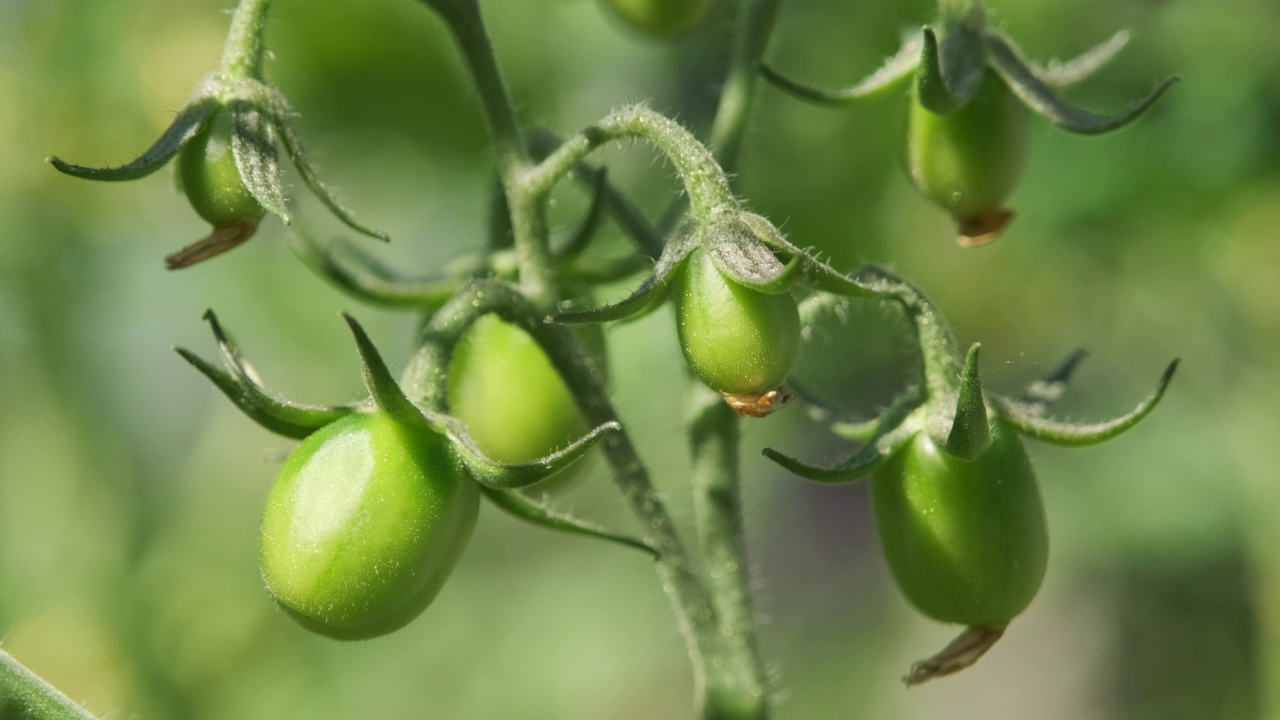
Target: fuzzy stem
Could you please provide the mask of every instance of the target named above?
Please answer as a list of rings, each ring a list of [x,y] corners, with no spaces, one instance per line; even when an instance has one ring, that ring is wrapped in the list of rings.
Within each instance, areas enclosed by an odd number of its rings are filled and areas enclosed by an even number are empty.
[[[717,617],[720,643],[716,658],[719,662],[707,668],[707,685],[702,717],[729,720],[764,720],[768,715],[765,671],[758,652],[750,590],[749,567],[746,557],[743,515],[740,491],[740,417],[729,408],[718,394],[696,381],[690,384],[690,415],[687,423],[693,467],[692,479],[695,517],[705,579]]]
[[[963,358],[958,341],[946,320],[918,287],[903,278],[875,265],[866,265],[854,273],[853,279],[867,290],[895,302],[902,308],[910,323],[921,354],[923,380],[929,398],[953,397],[958,391]]]
[[[779,0],[741,0],[728,72],[713,125],[710,144],[722,167],[730,174],[736,169],[751,107],[754,100],[760,64],[776,21]]]
[[[471,75],[498,158],[499,175],[509,209],[522,290],[542,307],[549,307],[556,299],[558,283],[549,244],[545,199],[530,193],[520,184],[519,178],[531,163],[527,145],[521,132],[507,88],[499,68],[477,0],[422,0],[440,15],[455,40]]]
[[[731,192],[727,176],[710,152],[687,130],[675,122],[643,105],[632,105],[616,111],[570,139],[524,176],[522,183],[531,195],[543,197],[584,158],[599,147],[611,141],[629,138],[642,138],[656,147],[673,163],[684,184],[695,220],[701,223],[709,222],[718,213],[739,208]]]
[[[10,655],[0,649],[0,717],[35,718],[42,720],[95,720],[93,715],[22,665]]]
[[[221,72],[230,77],[263,80],[263,62],[264,52],[263,35],[271,0],[241,0],[234,11],[221,62]]]

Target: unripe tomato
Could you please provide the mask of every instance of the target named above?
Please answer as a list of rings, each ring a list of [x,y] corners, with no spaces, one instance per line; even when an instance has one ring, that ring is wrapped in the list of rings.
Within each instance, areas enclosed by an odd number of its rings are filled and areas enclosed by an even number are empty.
[[[1003,203],[1016,187],[1027,159],[1028,111],[994,72],[987,69],[974,98],[951,114],[939,115],[925,108],[913,90],[908,120],[906,159],[910,177],[920,192],[953,215],[963,230],[967,222],[981,230],[986,218],[1004,213]]]
[[[509,464],[526,463],[543,457],[572,443],[587,432],[587,426],[569,390],[538,343],[525,331],[492,315],[485,315],[476,321],[460,340],[449,365],[447,393],[449,413],[465,423],[468,431],[482,451],[492,459]]]
[[[696,375],[710,388],[730,395],[759,396],[781,387],[789,373],[799,347],[801,325],[796,303],[789,293],[768,294],[754,290],[725,278],[715,266],[705,250],[700,248],[693,251],[687,261],[677,288],[676,310],[679,339],[685,358]]]
[[[872,493],[877,526],[890,569],[905,595],[922,613],[941,621],[977,626],[1005,623],[1023,611],[1037,593],[1046,569],[1048,541],[1042,505],[1031,463],[1016,432],[997,421],[993,428],[993,442],[988,450],[971,462],[944,454],[924,432],[919,433],[873,474]]]
[[[216,228],[245,224],[255,225],[265,214],[265,210],[246,188],[236,165],[231,146],[233,127],[230,112],[225,109],[218,109],[212,114],[203,130],[182,146],[178,160],[178,171],[183,191],[198,214]]]
[[[303,626],[322,635],[345,640],[367,639],[394,631],[418,616],[437,594],[471,535],[478,513],[479,491],[445,437],[426,429],[407,426],[382,413],[360,413],[338,420],[306,438],[290,455],[270,491],[262,521],[260,541],[262,573],[268,589],[282,608]]]
[[[711,4],[711,0],[605,0],[605,4],[627,23],[639,31],[656,36],[670,36],[686,32],[705,16]]]

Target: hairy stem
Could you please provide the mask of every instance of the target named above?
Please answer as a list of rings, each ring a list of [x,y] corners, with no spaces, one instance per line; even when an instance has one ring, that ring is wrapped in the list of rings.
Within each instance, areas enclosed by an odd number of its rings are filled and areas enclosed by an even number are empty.
[[[684,184],[695,220],[705,222],[727,209],[737,209],[738,205],[731,192],[727,176],[711,153],[687,130],[674,121],[642,105],[632,105],[612,113],[568,140],[525,175],[522,182],[530,194],[544,197],[558,181],[571,171],[589,154],[610,141],[632,138],[644,139],[661,151],[674,165]]]
[[[528,192],[519,179],[531,162],[527,146],[517,121],[512,103],[476,0],[422,0],[438,12],[458,45],[481,102],[488,129],[498,157],[499,177],[507,199],[522,289],[541,306],[548,307],[556,300],[558,282],[549,245],[545,198]]]
[[[744,532],[743,512],[740,494],[740,417],[730,409],[719,395],[695,381],[690,387],[689,439],[693,466],[694,509],[704,574],[718,621],[720,646],[709,669],[703,713],[703,717],[739,720],[762,720],[767,717],[766,679],[757,644]]]
[[[41,720],[94,720],[94,716],[33,673],[4,651],[0,649],[0,718],[29,718]]]
[[[728,72],[714,121],[710,144],[722,167],[731,173],[736,169],[751,107],[754,100],[760,64],[776,21],[779,0],[741,0]]]
[[[958,341],[946,320],[936,309],[932,302],[912,283],[878,266],[868,264],[855,272],[853,278],[859,285],[880,296],[895,302],[902,308],[910,323],[921,353],[923,381],[930,398],[953,396],[958,390],[963,358]]]
[[[263,35],[271,0],[241,0],[235,9],[226,41],[220,68],[223,73],[230,77],[246,77],[258,80],[263,79],[263,62],[264,52]]]

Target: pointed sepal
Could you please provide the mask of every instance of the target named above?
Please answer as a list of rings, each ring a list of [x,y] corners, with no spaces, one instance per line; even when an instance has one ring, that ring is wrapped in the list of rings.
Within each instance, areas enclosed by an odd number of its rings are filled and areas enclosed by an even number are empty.
[[[697,235],[689,230],[681,233],[667,244],[650,277],[628,297],[616,303],[591,310],[577,311],[563,311],[553,316],[553,322],[569,324],[576,323],[605,322],[636,318],[657,307],[669,294],[673,286],[673,280],[697,245]]]
[[[390,372],[380,354],[363,328],[353,316],[344,312],[342,316],[353,333],[361,363],[362,378],[376,406],[399,422],[409,425],[422,427],[430,425],[422,411],[408,399]]]
[[[386,233],[375,229],[357,220],[351,211],[344,206],[332,189],[322,181],[305,153],[301,140],[292,124],[292,111],[282,97],[277,94],[275,105],[275,126],[279,131],[281,141],[287,155],[298,171],[303,181],[312,192],[336,218],[351,229],[364,235],[384,241],[391,240]]]
[[[1167,79],[1124,112],[1114,115],[1100,115],[1081,109],[1060,98],[1035,72],[1014,46],[1000,34],[988,33],[986,42],[990,64],[1019,99],[1031,109],[1059,127],[1078,134],[1100,134],[1124,127],[1138,118],[1156,102],[1180,78],[1172,77]]]
[[[1074,351],[1046,376],[1030,384],[1024,389],[1021,399],[1022,406],[1041,414],[1060,399],[1065,392],[1071,379],[1082,362],[1087,358],[1088,354],[1082,347]]]
[[[939,41],[935,29],[926,26],[922,31],[923,40],[920,63],[916,77],[917,94],[922,105],[933,113],[948,114],[971,100],[980,84],[986,65],[985,53],[981,35],[972,28],[961,25],[948,30],[943,40]]]
[[[218,367],[185,348],[175,347],[177,353],[213,382],[242,412],[266,429],[289,438],[302,439],[324,426],[356,411],[354,407],[330,407],[298,404],[279,398],[264,387],[251,367],[244,361],[232,339],[225,332],[211,309],[203,316],[210,324],[226,369]]]
[[[661,555],[654,547],[639,539],[607,531],[592,524],[555,510],[546,504],[535,502],[522,492],[514,490],[499,490],[482,486],[482,493],[499,508],[517,518],[546,528],[611,542],[642,551],[652,556],[656,561]]]
[[[275,144],[275,130],[270,116],[253,103],[237,100],[227,107],[231,114],[233,129],[231,147],[236,166],[245,187],[263,209],[281,218],[285,224],[291,223],[292,219],[285,202],[281,174]]]
[[[157,171],[176,155],[183,145],[199,133],[218,105],[218,101],[211,97],[197,97],[192,100],[178,115],[157,141],[136,159],[122,166],[103,168],[93,168],[68,163],[52,155],[46,160],[62,173],[84,179],[102,181],[128,181],[145,177]]]
[[[787,261],[780,260],[763,238],[779,235],[777,229],[763,217],[749,213],[742,213],[737,216],[715,223],[704,229],[701,241],[717,270],[727,279],[756,291],[768,294],[780,294],[788,291],[800,274],[802,263],[798,255],[787,253]]]
[[[882,66],[870,75],[853,85],[845,88],[833,90],[820,89],[789,79],[767,64],[763,64],[760,69],[764,78],[781,90],[803,99],[824,104],[839,105],[878,97],[898,87],[914,73],[920,64],[923,39],[920,33],[912,33],[894,56],[887,59]]]
[[[1065,446],[1084,446],[1100,443],[1117,436],[1138,424],[1158,405],[1164,395],[1180,361],[1175,359],[1163,373],[1153,394],[1141,402],[1128,413],[1111,420],[1095,423],[1073,423],[1044,418],[1034,407],[1028,408],[1025,404],[1015,401],[997,398],[994,408],[1000,418],[1026,436],[1053,444]]]
[[[822,467],[808,464],[770,448],[762,450],[765,456],[797,476],[824,484],[842,484],[856,481],[872,472],[890,457],[919,431],[919,425],[911,420],[910,408],[896,404],[882,416],[874,434],[857,452],[832,466]]]
[[[979,356],[980,344],[974,343],[968,352],[963,368],[955,401],[954,415],[944,437],[934,437],[935,442],[945,453],[963,460],[972,461],[981,455],[991,446],[992,438],[979,372]],[[931,426],[931,432],[939,429]]]
[[[315,272],[356,298],[382,307],[410,307],[432,312],[444,305],[465,281],[464,277],[453,277],[414,279],[400,275],[352,244],[339,240],[332,241],[327,247],[323,247],[310,236],[301,232],[294,232],[291,246],[296,256]]]
[[[514,490],[528,487],[558,474],[583,457],[606,433],[620,431],[622,426],[616,422],[602,424],[566,447],[551,454],[528,463],[514,464],[501,463],[492,459],[485,454],[466,430],[465,424],[458,419],[432,413],[428,418],[438,430],[443,429],[458,451],[461,458],[475,480],[484,487],[499,490]]]
[[[1045,67],[1028,61],[1027,65],[1040,80],[1050,87],[1061,88],[1079,83],[1091,76],[1111,62],[1128,44],[1133,36],[1126,30],[1120,30],[1106,40],[1067,61],[1051,60]],[[1010,38],[996,30],[990,30],[988,34],[998,34],[1019,56],[1026,57]]]

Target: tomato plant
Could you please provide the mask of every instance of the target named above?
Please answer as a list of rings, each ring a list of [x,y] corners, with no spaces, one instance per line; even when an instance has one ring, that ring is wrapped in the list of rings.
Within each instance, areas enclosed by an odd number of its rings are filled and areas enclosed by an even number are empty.
[[[177,170],[183,191],[198,214],[216,228],[244,226],[250,233],[267,212],[244,184],[232,151],[233,130],[231,113],[225,109],[218,109],[212,114],[205,127],[179,151]]]
[[[713,0],[603,0],[610,10],[632,27],[647,34],[658,36],[677,35],[688,31],[706,15]]]

